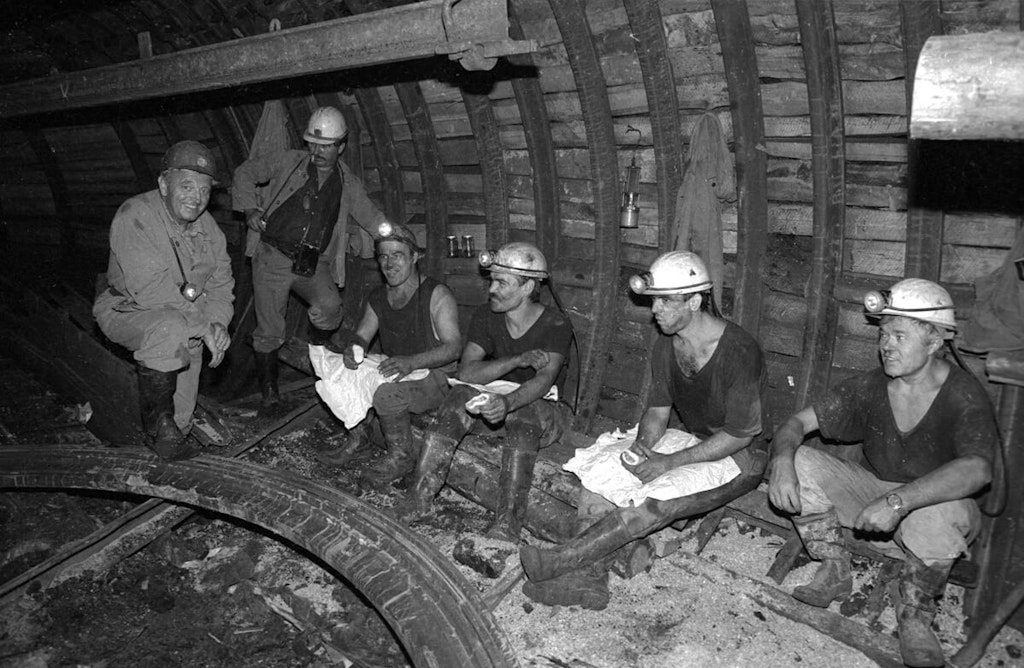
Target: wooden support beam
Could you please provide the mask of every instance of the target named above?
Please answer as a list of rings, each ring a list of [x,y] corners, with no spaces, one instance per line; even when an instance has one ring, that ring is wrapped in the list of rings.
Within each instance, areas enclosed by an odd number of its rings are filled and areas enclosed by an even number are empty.
[[[481,169],[487,241],[489,248],[497,248],[500,244],[494,242],[506,239],[509,221],[508,179],[503,150],[496,118],[489,98],[483,93],[469,92],[463,87],[462,94],[477,149],[477,155]]]
[[[737,265],[739,269],[735,290],[735,303],[732,310],[734,320],[757,339],[759,335],[763,286],[762,261],[767,249],[767,159],[765,149],[764,116],[755,44],[746,0],[712,0],[712,8],[721,45],[733,123],[738,204],[738,234]]]
[[[592,316],[581,354],[581,381],[580,404],[577,408],[575,426],[578,431],[588,434],[593,424],[599,402],[617,315],[617,297],[621,288],[619,278],[619,175],[613,123],[607,85],[583,4],[580,0],[554,0],[549,3],[562,36],[577,88],[590,158],[590,174],[595,212],[595,279],[590,312]]]
[[[957,35],[936,35],[929,38],[922,49],[916,71],[909,134],[915,139],[954,140],[1024,140],[1024,32],[988,32]]]
[[[904,277],[916,277],[938,282],[940,276],[944,223],[944,215],[941,209],[929,207],[927,202],[923,201],[923,170],[927,169],[921,154],[921,142],[917,139],[909,139],[907,148],[908,168],[908,200],[905,263]],[[900,4],[906,72],[905,87],[909,106],[914,98],[914,79],[920,51],[929,37],[942,33],[940,0],[902,0]]]
[[[388,121],[384,105],[379,92],[376,88],[357,88],[354,93],[365,124],[370,135],[383,199],[383,209],[391,220],[404,223],[406,219],[404,185],[400,174],[391,125]]]
[[[122,120],[114,122],[113,126],[128,159],[135,177],[136,189],[141,192],[152,189],[157,182],[156,177],[145,158],[134,131],[128,123]]]
[[[832,295],[841,268],[845,214],[845,140],[840,65],[832,0],[797,0],[796,5],[807,79],[812,135],[813,205],[813,232],[810,282],[807,286],[808,314],[803,338],[802,361],[797,388],[795,408],[799,410],[806,405],[810,397],[819,396],[827,389],[831,372],[837,321],[837,304]]]
[[[26,132],[29,143],[38,160],[41,169],[44,174],[51,193],[56,215],[60,223],[60,236],[62,253],[67,258],[74,246],[71,228],[72,213],[70,209],[69,196],[67,185],[59,166],[54,152],[42,131],[36,130],[31,130]]]
[[[0,88],[0,118],[10,118],[205,91],[397,61],[431,57],[459,47],[482,43],[484,56],[493,57],[536,50],[535,42],[509,40],[506,0],[461,0],[443,11],[445,0],[427,1],[290,29],[258,35],[137,61],[15,83]]]

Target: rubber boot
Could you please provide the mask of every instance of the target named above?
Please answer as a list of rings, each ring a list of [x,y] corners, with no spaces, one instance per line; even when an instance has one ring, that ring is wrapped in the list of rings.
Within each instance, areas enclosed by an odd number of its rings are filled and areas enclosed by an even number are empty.
[[[601,563],[590,565],[580,569],[574,570],[544,581],[538,582],[527,580],[522,587],[523,593],[531,600],[548,605],[571,606],[575,605],[592,610],[602,610],[606,608],[610,599],[608,584],[608,570]]]
[[[458,442],[454,439],[432,431],[426,431],[415,474],[414,482],[405,499],[391,510],[399,520],[407,524],[422,518],[429,510],[434,498],[444,485]]]
[[[621,517],[618,511],[612,511],[580,534],[560,547],[548,550],[526,545],[520,547],[520,560],[529,579],[535,582],[541,582],[578,569],[585,565],[596,563],[634,539]]]
[[[826,608],[834,600],[846,598],[852,591],[852,578],[849,553],[845,547],[838,518],[834,511],[792,518],[794,525],[810,557],[821,562],[812,579],[808,584],[795,587],[791,595],[800,601],[813,606]]]
[[[174,395],[177,384],[177,372],[162,372],[139,365],[138,370],[140,404],[144,428],[148,437],[146,441],[147,446],[163,460],[174,461],[190,458],[198,454],[198,450],[186,444],[182,435],[174,421]]]
[[[280,403],[280,398],[278,386],[278,349],[270,352],[255,352],[256,367],[261,393],[261,413],[272,412]]]
[[[404,412],[397,415],[387,415],[377,414],[386,445],[387,454],[366,470],[364,477],[371,485],[384,486],[402,478],[416,469],[417,461],[409,412]]]
[[[936,600],[943,592],[954,560],[943,560],[928,567],[914,555],[907,552],[902,571],[899,586],[899,603],[897,607],[898,632],[902,659],[905,665],[915,667],[939,667],[946,664],[940,643],[930,628],[936,613],[937,604]]]
[[[354,462],[371,458],[372,452],[370,418],[368,417],[351,429],[347,430],[342,441],[336,446],[322,451],[316,454],[316,459],[323,464],[336,467],[344,467]]]
[[[498,496],[494,519],[484,533],[488,537],[518,543],[528,503],[528,497],[533,477],[534,466],[537,459],[537,452],[520,450],[515,448],[507,447],[502,450]]]

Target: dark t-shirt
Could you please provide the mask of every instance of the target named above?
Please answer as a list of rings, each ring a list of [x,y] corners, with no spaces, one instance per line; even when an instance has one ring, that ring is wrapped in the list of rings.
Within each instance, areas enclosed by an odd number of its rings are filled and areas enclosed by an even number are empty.
[[[430,303],[434,291],[440,283],[433,278],[423,277],[417,289],[406,304],[401,309],[393,309],[387,299],[386,286],[378,287],[371,292],[368,298],[368,304],[378,318],[378,333],[382,352],[389,356],[403,356],[419,354],[437,347],[442,344],[433,328],[430,310]],[[453,362],[440,369],[447,372],[454,371],[457,363]]]
[[[571,325],[556,308],[547,307],[531,328],[518,339],[513,339],[508,332],[503,313],[493,313],[488,304],[477,307],[470,324],[467,342],[472,342],[480,346],[484,351],[486,358],[495,359],[514,356],[535,349],[562,355],[564,362],[555,382],[561,394],[563,389],[565,364],[568,360],[568,356],[572,334]],[[535,370],[531,367],[514,369],[500,379],[518,383],[522,383],[533,378],[536,374]]]
[[[888,378],[880,368],[849,378],[834,388],[823,398],[813,403],[821,434],[826,438],[844,442],[862,442],[866,468],[882,480],[905,483],[916,479],[957,458],[969,455],[980,455],[993,462],[998,435],[991,403],[983,388],[971,375],[958,367],[951,365],[949,374],[927,412],[917,425],[907,433],[901,433],[895,422],[887,392]]]
[[[726,320],[726,327],[715,351],[703,368],[691,377],[685,375],[677,362],[673,348],[673,336],[659,336],[652,353],[652,385],[648,407],[675,406],[686,430],[703,439],[721,431],[738,438],[754,437],[760,434],[770,435],[771,426],[767,410],[767,372],[762,352],[756,340],[737,325]]]

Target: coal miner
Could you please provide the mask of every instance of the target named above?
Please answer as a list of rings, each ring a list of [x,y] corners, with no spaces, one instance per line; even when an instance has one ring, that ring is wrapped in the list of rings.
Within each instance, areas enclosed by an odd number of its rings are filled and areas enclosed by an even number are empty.
[[[93,311],[101,330],[110,340],[131,350],[137,363],[143,423],[151,449],[166,460],[187,458],[198,452],[184,442],[183,435],[190,428],[197,397],[204,344],[211,354],[210,367],[218,366],[231,341],[227,328],[233,316],[233,281],[224,233],[206,210],[216,175],[214,156],[208,148],[196,141],[182,141],[171,146],[164,156],[157,189],[129,198],[118,210],[110,227],[110,254],[106,278],[108,286],[96,299]]]
[[[821,562],[811,582],[792,591],[794,598],[822,608],[852,592],[850,557],[840,531],[843,526],[875,541],[873,547],[903,561],[897,606],[900,647],[904,662],[911,666],[943,666],[942,650],[930,627],[954,560],[965,553],[980,529],[980,511],[973,497],[991,481],[998,432],[989,398],[974,376],[938,356],[945,339],[951,339],[956,329],[953,302],[945,288],[924,279],[905,279],[885,293],[872,293],[865,301],[868,316],[877,319],[881,367],[846,380],[787,420],[774,435],[769,494],[772,504],[796,516],[792,519],[809,555]],[[863,463],[844,461],[801,443],[812,431],[831,441],[863,444]]]
[[[370,292],[354,335],[341,349],[346,368],[357,369],[361,361],[356,349],[367,350],[374,337],[379,337],[382,353],[388,357],[379,364],[378,372],[388,380],[374,391],[372,401],[387,446],[387,455],[368,469],[363,476],[371,483],[382,485],[400,479],[415,469],[419,452],[412,435],[410,416],[436,410],[449,391],[448,374],[454,374],[461,347],[457,305],[453,294],[446,285],[420,273],[418,263],[424,252],[411,231],[403,225],[384,223],[379,226],[375,241],[376,257],[386,284]],[[369,450],[371,429],[369,417],[350,430],[344,443],[317,456],[321,462],[341,467]],[[414,370],[430,370],[425,377],[414,380],[407,379]]]
[[[494,520],[487,530],[487,536],[518,542],[539,449],[554,444],[571,425],[571,409],[560,401],[544,399],[556,387],[561,389],[563,370],[572,339],[572,326],[559,310],[540,303],[540,284],[550,276],[546,259],[538,248],[526,242],[511,242],[494,252],[481,253],[481,263],[490,274],[489,301],[474,312],[459,365],[458,380],[482,386],[505,380],[512,391],[482,391],[469,385],[456,385],[442,403],[426,429],[410,494],[395,511],[403,521],[410,522],[425,514],[444,483],[456,448],[478,419],[494,427],[504,425],[506,435],[502,445],[498,496]]]
[[[234,209],[244,211],[251,240],[246,250],[252,257],[253,284],[256,321],[253,344],[264,409],[271,410],[279,403],[277,377],[279,348],[285,343],[285,317],[289,294],[293,291],[308,303],[309,344],[325,345],[342,321],[342,302],[338,287],[345,283],[345,254],[350,245],[347,223],[351,216],[369,235],[386,217],[369,198],[363,185],[340,158],[346,147],[348,129],[342,113],[334,107],[321,107],[312,112],[304,136],[308,150],[286,150],[247,160],[235,169],[232,191]],[[268,184],[266,199],[258,196],[257,185]]]
[[[763,436],[768,427],[765,396],[767,374],[762,352],[756,340],[740,327],[722,318],[713,298],[711,278],[701,258],[692,252],[672,251],[657,258],[647,272],[630,280],[633,291],[654,297],[651,309],[661,334],[651,353],[652,389],[633,444],[614,465],[623,467],[646,484],[684,468],[705,472],[726,462],[740,473],[760,477],[766,458]],[[584,487],[579,496],[576,537],[551,550],[522,545],[519,555],[528,579],[522,591],[533,600],[551,605],[578,605],[590,609],[604,609],[609,602],[608,571],[615,559],[637,559],[636,551],[651,551],[647,536],[681,518],[708,512],[729,500],[728,480],[720,479],[707,492],[664,499],[648,498],[636,505],[621,507]],[[665,436],[674,409],[686,430],[698,438],[693,446],[667,454],[655,450]]]

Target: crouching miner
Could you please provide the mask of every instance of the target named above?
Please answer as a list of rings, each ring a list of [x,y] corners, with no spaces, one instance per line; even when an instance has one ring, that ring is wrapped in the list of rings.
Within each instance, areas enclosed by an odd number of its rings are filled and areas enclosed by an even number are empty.
[[[481,263],[490,273],[489,304],[480,306],[472,318],[457,377],[464,382],[484,384],[503,379],[520,385],[508,394],[484,393],[487,402],[472,402],[481,392],[467,385],[456,385],[447,396],[427,428],[409,497],[398,507],[398,517],[408,522],[423,516],[442,487],[457,446],[478,418],[493,426],[505,425],[506,439],[502,447],[498,496],[494,520],[487,530],[487,536],[518,542],[539,449],[558,441],[571,422],[571,409],[564,403],[544,399],[553,386],[559,386],[572,335],[571,323],[557,310],[539,302],[540,283],[549,277],[546,259],[535,245],[512,241],[494,253],[481,254]]]
[[[987,393],[972,375],[937,356],[945,339],[952,338],[956,326],[952,300],[944,288],[924,279],[906,279],[895,284],[890,291],[866,297],[867,316],[878,319],[881,368],[850,378],[790,418],[774,435],[769,494],[772,504],[796,516],[792,519],[810,557],[822,562],[810,583],[793,590],[794,598],[821,607],[852,592],[850,560],[841,531],[843,526],[877,540],[875,548],[903,561],[897,606],[899,640],[903,661],[910,666],[943,666],[945,658],[930,626],[953,562],[966,551],[980,529],[980,511],[973,496],[991,481],[998,432]],[[815,431],[828,440],[862,443],[864,464],[840,460],[812,447],[800,447],[805,436]]]
[[[446,285],[420,273],[418,263],[423,254],[411,230],[399,224],[384,223],[379,226],[375,243],[377,259],[385,284],[370,293],[352,341],[346,342],[341,351],[347,368],[354,369],[360,366],[353,348],[358,345],[365,350],[375,336],[379,337],[382,353],[388,356],[377,369],[387,381],[375,390],[372,401],[387,446],[387,455],[368,469],[364,476],[369,484],[385,485],[413,472],[418,458],[418,449],[413,442],[411,414],[421,414],[437,408],[449,391],[448,374],[454,372],[461,346],[457,305],[453,294]],[[370,420],[369,416],[349,431],[346,441],[337,448],[317,455],[321,462],[341,467],[370,448]],[[402,380],[417,369],[429,370],[427,377],[417,380]]]
[[[230,343],[227,327],[233,315],[233,282],[224,234],[206,210],[216,174],[213,153],[198,141],[183,141],[172,146],[164,155],[157,189],[130,198],[119,208],[111,224],[107,288],[97,298],[92,310],[103,333],[112,341],[132,350],[137,364],[142,415],[149,446],[164,460],[183,459],[197,453],[183,441],[182,432],[190,427],[197,396],[204,343],[211,353],[210,367],[218,366]]]
[[[768,456],[762,435],[768,422],[765,397],[767,375],[760,346],[745,330],[721,317],[712,295],[712,280],[701,258],[692,252],[673,251],[656,258],[649,271],[630,280],[633,291],[653,298],[651,310],[661,334],[651,353],[652,383],[648,404],[638,426],[638,435],[630,449],[638,462],[622,465],[645,484],[680,467],[695,466],[707,469],[731,457],[741,475],[711,489],[666,500],[648,498],[634,507],[617,507],[602,496],[583,488],[579,497],[576,537],[553,550],[522,545],[520,559],[529,580],[522,589],[529,598],[550,605],[578,605],[590,609],[604,609],[609,602],[608,573],[612,562],[620,556],[629,561],[636,558],[636,550],[651,551],[645,537],[675,521],[713,510],[757,484]],[[686,430],[701,439],[695,446],[670,454],[661,454],[651,449],[665,436],[672,411],[677,411]]]

